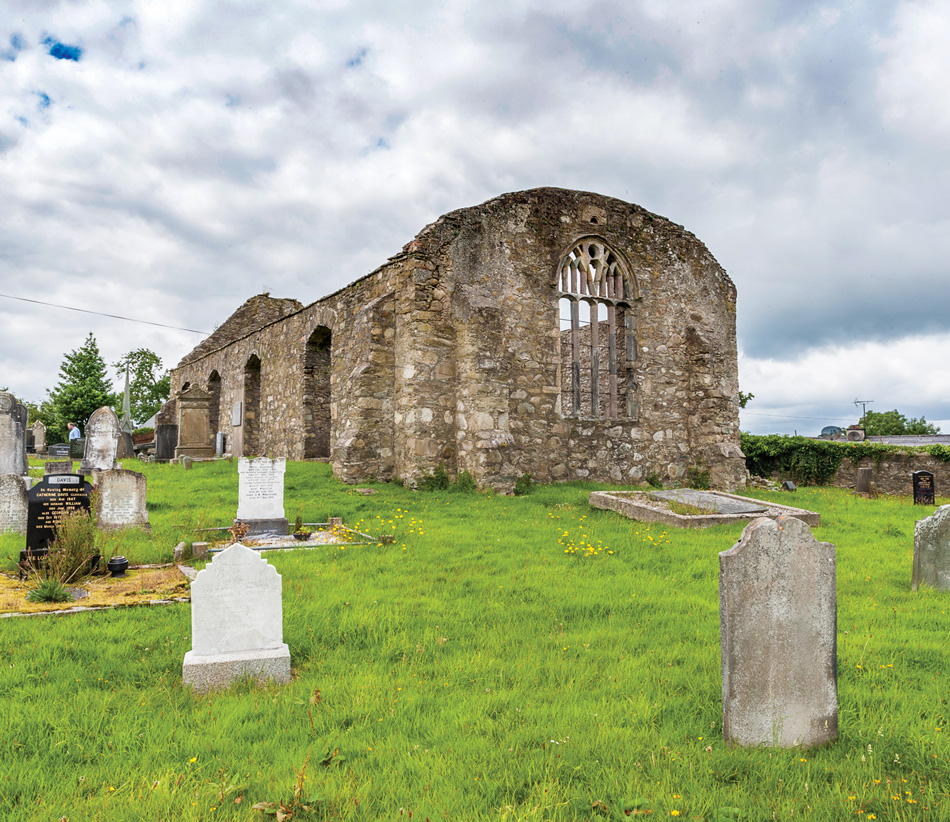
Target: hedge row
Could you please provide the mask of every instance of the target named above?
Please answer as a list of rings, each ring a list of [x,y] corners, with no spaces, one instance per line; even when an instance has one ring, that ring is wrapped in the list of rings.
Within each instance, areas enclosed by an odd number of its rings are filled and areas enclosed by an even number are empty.
[[[740,437],[741,448],[746,456],[747,468],[751,474],[766,477],[777,471],[783,476],[788,476],[802,484],[823,485],[831,482],[846,455],[854,465],[864,458],[871,458],[877,463],[889,454],[915,452],[922,452],[944,462],[950,462],[950,447],[937,444],[926,446],[913,447],[864,442],[860,443],[812,439],[800,436],[758,435],[742,433]]]

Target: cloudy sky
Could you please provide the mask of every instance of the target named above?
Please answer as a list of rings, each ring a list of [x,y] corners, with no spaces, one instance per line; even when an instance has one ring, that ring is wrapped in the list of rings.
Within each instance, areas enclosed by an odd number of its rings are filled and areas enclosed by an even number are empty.
[[[439,215],[510,191],[546,185],[595,191],[639,204],[686,226],[706,244],[737,284],[741,388],[756,395],[741,417],[744,431],[817,434],[824,425],[856,422],[855,398],[950,427],[950,304],[947,271],[950,260],[950,105],[950,7],[945,2],[762,0],[407,0],[403,3],[335,0],[4,0],[0,45],[0,384],[35,402],[57,383],[59,364],[93,332],[109,364],[136,347],[151,347],[171,367],[201,339],[209,332],[249,296],[264,291],[310,303],[378,266]],[[12,299],[23,298],[172,326],[167,328]]]

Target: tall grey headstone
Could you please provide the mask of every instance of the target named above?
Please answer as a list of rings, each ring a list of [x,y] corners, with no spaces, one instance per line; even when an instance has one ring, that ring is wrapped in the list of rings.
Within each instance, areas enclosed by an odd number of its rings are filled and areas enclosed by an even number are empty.
[[[288,534],[288,522],[284,513],[284,478],[286,467],[286,459],[255,458],[250,460],[242,456],[239,460],[239,504],[235,521],[245,522],[249,527],[248,536],[266,533]]]
[[[126,527],[137,527],[150,531],[146,503],[146,478],[143,474],[129,470],[116,469],[111,471],[103,472],[98,475],[97,489],[99,496],[99,506],[97,514],[97,524],[104,529],[114,529]]]
[[[46,426],[41,421],[37,421],[32,424],[32,429],[34,437],[34,449],[36,453],[45,453],[46,449]]]
[[[917,591],[920,585],[926,585],[941,591],[950,591],[950,505],[942,505],[932,515],[916,522],[915,527],[914,553],[912,579],[912,590]]]
[[[838,737],[838,711],[836,653],[836,576],[834,544],[816,542],[808,526],[796,518],[783,516],[775,520],[759,518],[748,525],[734,547],[720,554],[720,599],[723,723],[725,741],[745,746],[793,747],[822,745]]]
[[[27,529],[28,505],[28,492],[22,476],[12,474],[1,474],[0,479],[0,533],[12,532],[25,534]]]
[[[282,637],[281,579],[275,568],[257,553],[238,542],[214,557],[210,565],[200,571],[191,586],[192,600],[192,649],[185,656],[183,664],[183,683],[198,691],[223,688],[235,680],[248,676],[262,680],[271,679],[287,683],[290,678],[290,652]]]
[[[855,492],[859,494],[870,495],[871,487],[872,468],[867,467],[857,469]]]
[[[84,454],[80,468],[81,472],[89,472],[94,470],[105,471],[111,470],[115,467],[115,463],[120,430],[118,417],[110,407],[104,406],[93,413],[86,426]]]
[[[12,394],[0,391],[0,474],[13,474],[24,476],[28,474],[28,466],[26,452],[26,440],[27,410]]]

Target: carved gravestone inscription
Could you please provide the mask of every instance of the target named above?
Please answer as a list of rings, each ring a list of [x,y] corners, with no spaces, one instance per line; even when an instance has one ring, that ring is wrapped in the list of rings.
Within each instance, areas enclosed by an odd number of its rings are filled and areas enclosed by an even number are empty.
[[[75,474],[46,475],[29,491],[27,525],[27,550],[46,549],[54,538],[56,522],[67,514],[80,509],[88,511],[90,506],[89,495],[93,487],[81,475]]]
[[[800,520],[784,516],[774,520],[759,518],[748,525],[734,548],[720,554],[720,601],[723,727],[725,741],[745,746],[791,747],[821,745],[835,740],[838,735],[838,705],[836,659],[836,589],[835,546],[816,541],[807,525]]]
[[[112,470],[115,466],[116,455],[120,432],[118,417],[111,408],[104,406],[95,411],[88,421],[86,432],[86,443],[80,471],[86,472],[96,470],[105,471]]]
[[[288,523],[284,513],[284,477],[287,461],[283,458],[276,459],[258,458],[251,460],[242,457],[239,461],[239,503],[236,520],[247,523],[250,529],[247,534],[252,535],[270,532],[280,534],[288,534]]]
[[[927,471],[921,470],[912,473],[914,505],[935,505],[935,496],[934,473]]]
[[[67,443],[58,443],[49,446],[48,451],[48,455],[51,460],[62,460],[69,459],[71,455],[70,445]]]
[[[100,527],[111,529],[126,527],[139,527],[150,531],[146,506],[146,479],[143,474],[129,470],[117,469],[100,474],[97,485],[99,496],[99,509],[97,513],[97,522]]]
[[[214,456],[213,438],[210,428],[210,411],[211,395],[195,386],[177,395],[178,423],[178,442],[175,451],[176,458],[185,455],[194,458],[210,458]]]
[[[2,474],[0,478],[0,533],[12,532],[21,534],[26,532],[27,522],[28,494],[22,477],[10,474]]]
[[[25,407],[17,401],[13,395],[6,392],[0,392],[0,474],[14,474],[23,476],[27,475],[26,434],[27,412]]]

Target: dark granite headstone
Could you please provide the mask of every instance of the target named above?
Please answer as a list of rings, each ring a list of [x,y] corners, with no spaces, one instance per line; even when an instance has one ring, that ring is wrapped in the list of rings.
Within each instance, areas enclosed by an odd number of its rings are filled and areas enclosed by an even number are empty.
[[[86,437],[80,437],[75,439],[70,440],[69,445],[70,450],[69,455],[72,459],[83,459],[86,445]]]
[[[928,471],[921,470],[912,473],[913,483],[913,488],[914,504],[927,505],[935,505],[935,497],[934,474]]]
[[[134,444],[132,434],[120,430],[116,454],[116,459],[122,459],[131,458],[135,456]]]
[[[71,458],[71,446],[67,443],[60,443],[58,444],[53,444],[48,447],[48,455],[51,460],[63,460]]]
[[[90,504],[89,496],[92,489],[91,483],[85,482],[83,476],[76,474],[45,475],[29,492],[27,522],[27,549],[33,551],[49,548],[49,544],[55,537],[55,525],[63,516],[76,510],[89,510]]]
[[[796,492],[797,488],[796,484],[792,480],[787,480],[783,482],[781,487],[783,491]]]
[[[155,430],[155,439],[156,449],[155,456],[157,460],[170,460],[174,458],[178,440],[178,428],[177,424],[157,424]]]

